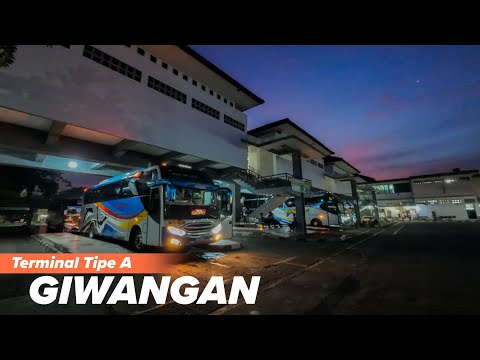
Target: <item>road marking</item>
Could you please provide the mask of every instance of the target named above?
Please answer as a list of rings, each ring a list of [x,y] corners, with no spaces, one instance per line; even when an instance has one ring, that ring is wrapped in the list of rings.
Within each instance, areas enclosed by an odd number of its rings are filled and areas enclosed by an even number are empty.
[[[157,305],[153,307],[140,311],[135,312],[130,315],[140,315],[144,313],[152,311],[163,307],[169,304],[174,303],[174,301],[172,300],[170,301],[169,301],[164,304]]]
[[[393,227],[399,225],[403,223],[401,222],[396,222],[393,226]]]
[[[273,288],[292,278],[320,265],[333,258],[352,248],[352,247],[364,242],[369,239],[384,231],[382,230],[356,243],[351,246],[337,252],[325,258],[320,260],[315,263],[283,277],[277,280],[272,282],[262,289],[260,293],[264,293],[268,290]],[[208,314],[209,315],[221,315],[228,311],[241,305],[245,304],[244,300],[239,300],[236,304],[232,304],[226,305]]]
[[[408,224],[406,224],[400,228],[393,233],[393,237],[394,236]]]
[[[230,268],[230,266],[219,263],[213,261],[209,261],[210,264],[216,265],[222,267]]]
[[[288,262],[284,264],[290,265],[302,267],[306,267],[308,266],[304,264],[300,264]]]
[[[279,261],[271,264],[270,266],[278,265],[284,263],[286,263],[297,258],[299,256],[295,256],[293,257],[292,257],[285,259]]]

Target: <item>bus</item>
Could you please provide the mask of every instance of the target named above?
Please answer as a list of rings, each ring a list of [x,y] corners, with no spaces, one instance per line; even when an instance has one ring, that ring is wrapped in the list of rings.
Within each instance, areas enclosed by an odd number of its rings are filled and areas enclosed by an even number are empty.
[[[196,244],[209,244],[222,238],[222,226],[220,214],[220,205],[219,187],[204,173],[182,164],[170,165],[163,163],[162,165],[139,169],[104,180],[97,185],[86,189],[82,206],[80,231],[92,238],[100,236],[128,242],[130,249],[136,252],[143,252],[149,247],[158,247],[166,249],[177,249]]]
[[[318,194],[320,195],[305,198],[305,210],[306,224],[317,227],[324,226],[340,226],[341,220],[338,202],[332,194],[326,193]],[[283,224],[290,224],[293,220],[293,214],[296,214],[295,198],[293,197],[287,199],[284,203],[272,211],[274,218]]]

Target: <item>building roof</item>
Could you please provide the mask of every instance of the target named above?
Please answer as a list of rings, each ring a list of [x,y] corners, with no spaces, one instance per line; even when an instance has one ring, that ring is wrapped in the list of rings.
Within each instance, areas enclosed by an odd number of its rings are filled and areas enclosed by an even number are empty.
[[[233,85],[239,90],[243,92],[249,96],[259,104],[257,105],[263,104],[265,101],[234,79],[229,75],[190,47],[186,45],[177,45],[179,48],[191,56],[214,72]]]
[[[469,170],[463,170],[447,172],[442,173],[438,173],[422,175],[411,176],[410,179],[419,178],[432,177],[436,177],[452,175],[461,175],[465,174],[478,173],[479,170],[473,169]]]
[[[334,154],[334,152],[318,140],[303,129],[297,125],[288,118],[287,118],[272,122],[251,130],[247,132],[250,135],[257,136],[267,132],[279,126],[284,125],[288,125],[292,127],[307,137],[311,140],[316,144],[324,149],[331,154]]]
[[[358,173],[362,172],[356,168],[341,157],[332,156],[330,155],[331,156],[326,156],[324,159],[324,163],[327,164],[338,162],[342,162],[353,169]]]
[[[472,169],[470,170],[461,170],[448,172],[418,175],[402,178],[389,179],[372,181],[366,181],[365,183],[383,183],[390,182],[403,181],[407,181],[412,179],[425,178],[438,177],[445,176],[460,175],[471,174],[475,174],[479,172],[480,171],[476,169]]]

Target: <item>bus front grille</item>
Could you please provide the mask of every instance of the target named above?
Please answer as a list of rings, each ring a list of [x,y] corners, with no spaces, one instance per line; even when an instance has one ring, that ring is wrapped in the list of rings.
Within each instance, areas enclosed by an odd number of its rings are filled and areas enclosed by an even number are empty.
[[[183,226],[183,229],[187,232],[187,236],[195,236],[210,235],[212,230],[214,226],[214,222],[199,222],[197,223],[188,223]]]

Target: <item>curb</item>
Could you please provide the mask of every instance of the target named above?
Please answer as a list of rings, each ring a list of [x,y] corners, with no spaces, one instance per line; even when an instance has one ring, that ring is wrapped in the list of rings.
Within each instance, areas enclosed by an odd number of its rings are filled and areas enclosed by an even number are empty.
[[[45,238],[37,234],[30,236],[34,239],[47,251],[45,252],[56,253],[70,253],[69,249],[67,247],[60,245]]]
[[[233,241],[229,241],[232,243],[228,244],[216,244],[216,243],[208,245],[208,249],[215,250],[222,250],[227,251],[238,250],[244,247],[243,246],[240,242]]]

